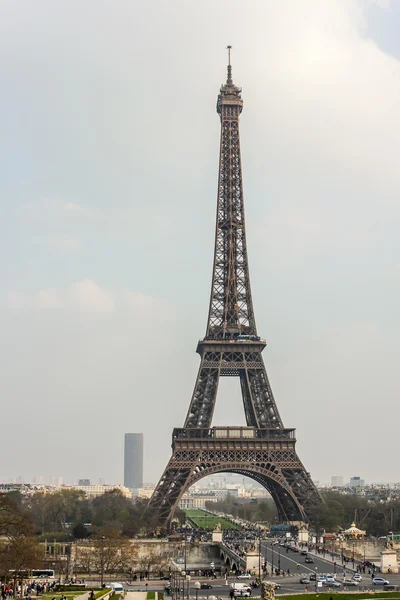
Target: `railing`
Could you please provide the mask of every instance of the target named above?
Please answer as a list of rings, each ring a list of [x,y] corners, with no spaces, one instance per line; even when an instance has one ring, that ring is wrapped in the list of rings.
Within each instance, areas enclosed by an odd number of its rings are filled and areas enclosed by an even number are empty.
[[[255,344],[262,344],[266,345],[266,339],[253,335],[249,336],[245,336],[241,337],[229,338],[207,337],[199,340],[199,344],[207,343],[214,343],[216,344],[221,343],[242,344],[246,344],[250,343]]]
[[[209,429],[187,428],[175,428],[173,431],[173,439],[247,439],[269,439],[273,440],[282,439],[295,439],[295,429],[259,429],[251,427],[214,427]]]

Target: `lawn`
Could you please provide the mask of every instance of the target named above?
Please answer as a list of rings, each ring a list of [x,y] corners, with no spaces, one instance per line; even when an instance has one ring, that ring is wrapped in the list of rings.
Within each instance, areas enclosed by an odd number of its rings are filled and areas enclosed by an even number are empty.
[[[199,509],[197,510],[191,509],[193,510],[185,510],[186,517],[191,525],[199,528],[208,529],[214,529],[216,525],[220,522],[222,529],[240,529],[237,525],[231,522],[226,519],[218,517],[211,515],[205,511]]]
[[[59,591],[46,594],[40,596],[40,600],[50,600],[55,597],[56,599],[57,600],[63,596],[65,596],[68,600],[72,600],[77,597],[86,593],[87,591],[88,590],[81,591],[77,590],[79,591],[70,591],[62,592],[64,591],[59,592]]]

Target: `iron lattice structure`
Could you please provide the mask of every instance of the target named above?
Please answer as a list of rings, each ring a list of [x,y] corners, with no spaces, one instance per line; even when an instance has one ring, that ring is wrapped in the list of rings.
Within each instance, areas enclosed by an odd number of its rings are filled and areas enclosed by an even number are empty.
[[[307,511],[322,501],[310,477],[297,455],[295,448],[295,430],[284,428],[272,391],[261,354],[267,343],[257,335],[251,292],[246,240],[239,128],[239,119],[243,106],[240,89],[233,84],[231,64],[229,60],[227,80],[220,90],[216,107],[221,121],[220,155],[214,260],[211,295],[206,335],[198,344],[197,351],[202,359],[190,405],[183,428],[173,430],[172,456],[149,502],[149,507],[159,520],[169,525],[182,494],[200,479],[210,474],[221,472],[233,472],[248,476],[262,484],[271,494],[276,504],[280,519],[286,521],[307,521]],[[232,376],[240,378],[247,427],[211,427],[220,376]]]

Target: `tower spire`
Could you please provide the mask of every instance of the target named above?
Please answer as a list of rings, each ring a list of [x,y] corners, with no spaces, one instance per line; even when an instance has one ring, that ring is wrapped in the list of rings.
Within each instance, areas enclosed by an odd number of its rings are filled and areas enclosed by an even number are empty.
[[[227,47],[228,53],[228,58],[227,77],[227,82],[226,82],[228,86],[232,86],[233,85],[232,74],[231,57],[231,53],[232,45],[228,45]]]

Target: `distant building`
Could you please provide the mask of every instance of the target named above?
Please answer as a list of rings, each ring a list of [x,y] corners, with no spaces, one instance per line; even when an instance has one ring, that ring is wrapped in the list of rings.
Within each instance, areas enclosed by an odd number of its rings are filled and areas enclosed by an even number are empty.
[[[114,490],[119,490],[125,497],[130,498],[132,497],[132,493],[130,489],[120,485],[73,485],[72,489],[80,490],[84,492],[88,498],[92,498],[103,495],[105,493]]]
[[[343,476],[331,476],[331,486],[334,487],[343,487]]]
[[[124,456],[124,486],[131,489],[139,488],[143,487],[143,433],[125,433]]]
[[[207,502],[218,502],[218,499],[215,494],[196,494],[184,493],[179,503],[179,507],[184,510],[193,509],[204,509]]]
[[[78,486],[91,486],[91,482],[90,479],[79,479],[78,482]]]
[[[355,476],[355,477],[350,478],[349,486],[352,487],[363,487],[365,484],[365,480],[361,479],[359,476]]]
[[[150,486],[146,486],[139,488],[133,488],[133,494],[131,494],[135,497],[141,498],[145,498],[150,499],[155,489],[155,485],[148,485]]]

